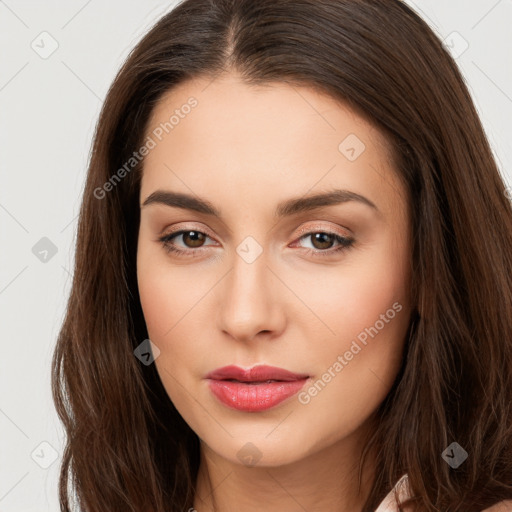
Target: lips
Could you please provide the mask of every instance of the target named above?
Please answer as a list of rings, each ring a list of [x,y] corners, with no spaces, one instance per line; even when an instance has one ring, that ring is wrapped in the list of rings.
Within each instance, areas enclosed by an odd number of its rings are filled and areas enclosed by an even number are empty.
[[[281,368],[263,365],[253,367],[247,370],[236,366],[230,365],[212,371],[206,377],[211,391],[221,403],[231,408],[247,412],[256,412],[265,410],[275,406],[298,392],[304,385],[309,376],[305,374],[297,374]]]

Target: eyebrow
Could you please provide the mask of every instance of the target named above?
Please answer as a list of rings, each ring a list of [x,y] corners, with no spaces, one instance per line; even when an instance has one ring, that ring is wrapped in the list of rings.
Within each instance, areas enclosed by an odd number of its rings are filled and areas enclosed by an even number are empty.
[[[286,217],[328,206],[346,203],[352,201],[358,202],[367,206],[378,212],[377,206],[367,198],[359,194],[346,190],[336,189],[331,191],[303,197],[287,199],[277,205],[274,215],[279,218]],[[153,204],[160,204],[168,206],[186,209],[221,218],[221,212],[207,200],[187,194],[163,190],[156,190],[148,196],[142,204],[141,208]]]

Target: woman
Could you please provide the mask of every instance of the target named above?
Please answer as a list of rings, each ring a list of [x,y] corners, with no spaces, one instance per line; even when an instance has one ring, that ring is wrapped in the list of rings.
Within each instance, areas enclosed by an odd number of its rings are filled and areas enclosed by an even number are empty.
[[[457,66],[424,21],[398,0],[262,0],[187,0],[163,17],[134,49],[110,88],[98,123],[79,220],[73,288],[53,359],[53,398],[68,435],[60,482],[61,510],[71,510],[72,490],[83,510],[183,511],[240,510],[449,511],[509,510],[512,505],[512,210],[481,124]]]

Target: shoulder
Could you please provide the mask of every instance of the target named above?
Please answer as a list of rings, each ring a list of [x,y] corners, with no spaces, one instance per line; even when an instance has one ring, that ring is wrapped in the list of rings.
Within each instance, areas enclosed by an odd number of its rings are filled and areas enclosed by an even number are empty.
[[[397,492],[399,500],[402,501],[410,497],[410,492],[407,474],[404,474],[398,481],[392,490],[388,494],[380,504],[374,512],[398,512],[398,505],[395,499],[395,491]]]
[[[376,509],[375,512],[398,512],[398,505],[395,499],[394,492],[396,490],[400,500],[401,501],[410,497],[410,490],[409,486],[408,475],[404,474],[398,481],[394,487]],[[512,512],[512,500],[504,500],[481,511],[482,512]]]
[[[512,512],[512,500],[506,500],[498,503],[482,511],[483,512]]]

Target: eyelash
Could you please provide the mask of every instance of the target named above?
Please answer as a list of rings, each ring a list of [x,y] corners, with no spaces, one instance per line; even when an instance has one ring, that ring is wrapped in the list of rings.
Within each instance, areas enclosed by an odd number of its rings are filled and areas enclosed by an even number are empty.
[[[309,249],[310,253],[317,257],[328,257],[351,248],[355,240],[351,238],[341,236],[334,232],[317,230],[315,231],[310,231],[302,232],[298,240],[305,238],[314,234],[325,234],[334,237],[336,241],[340,244],[337,248],[324,250],[314,249]],[[170,243],[170,240],[185,233],[193,232],[202,234],[209,238],[209,235],[201,231],[193,229],[187,229],[185,230],[180,230],[164,236],[158,239],[167,253],[172,253],[181,256],[191,257],[198,256],[201,251],[204,247],[186,250],[177,248],[176,246]]]

